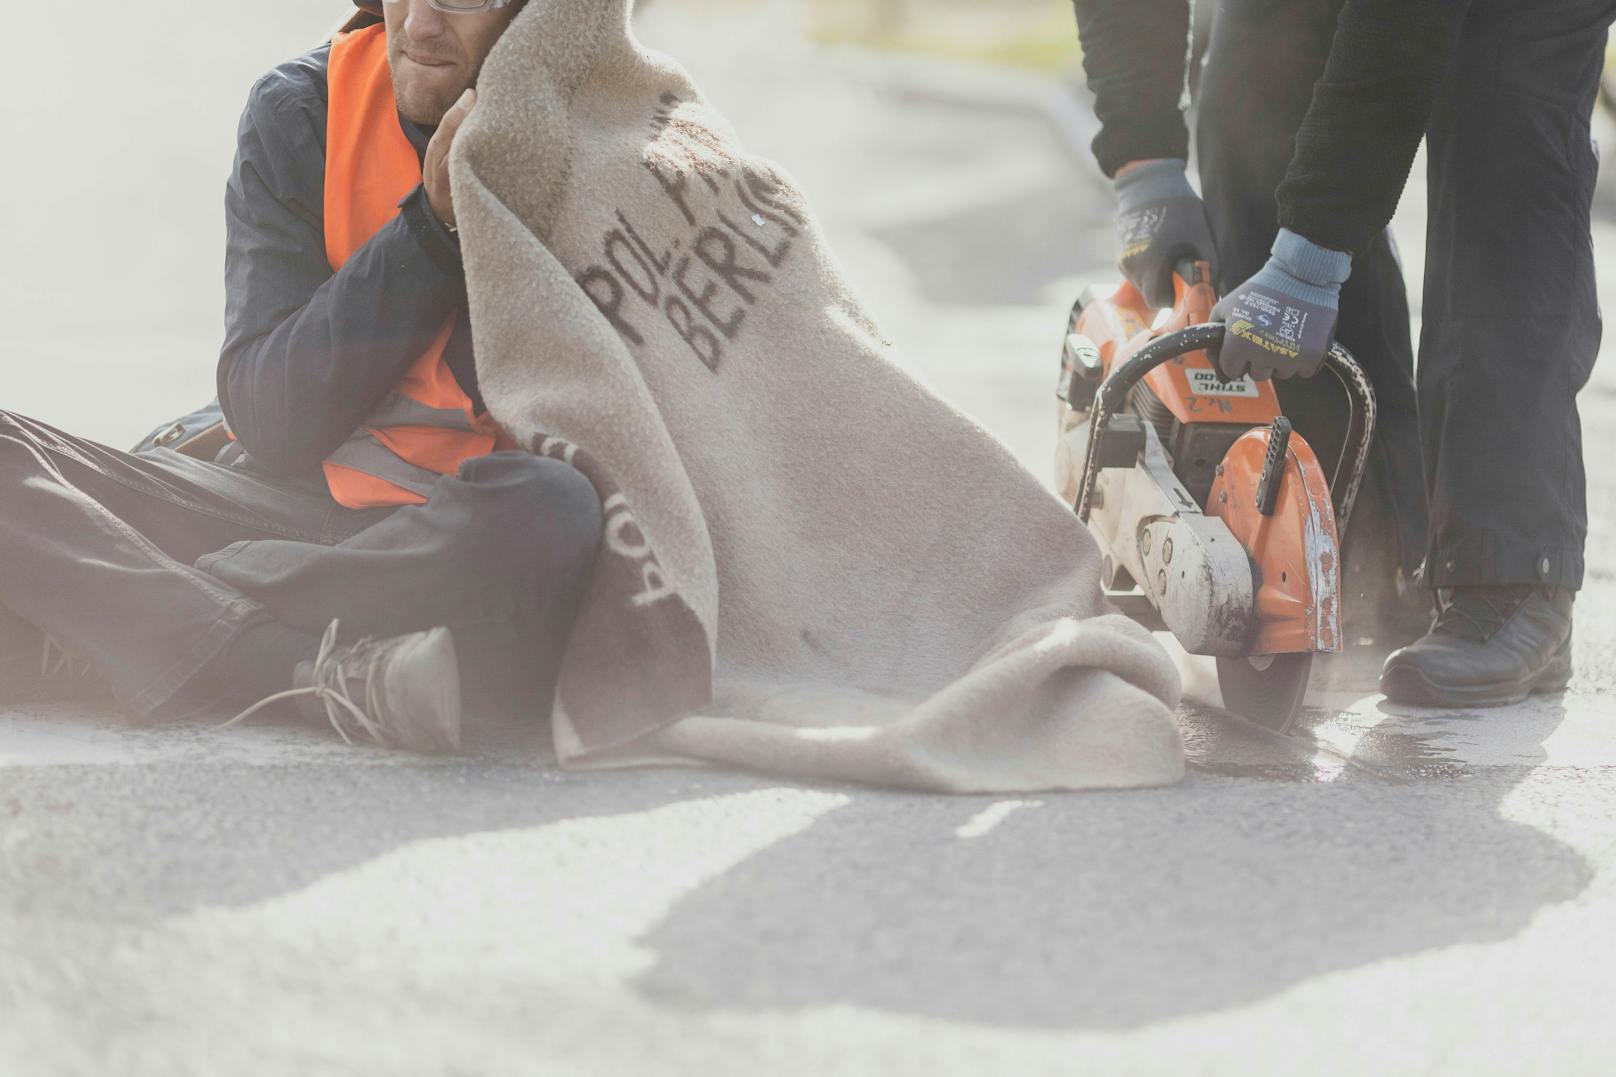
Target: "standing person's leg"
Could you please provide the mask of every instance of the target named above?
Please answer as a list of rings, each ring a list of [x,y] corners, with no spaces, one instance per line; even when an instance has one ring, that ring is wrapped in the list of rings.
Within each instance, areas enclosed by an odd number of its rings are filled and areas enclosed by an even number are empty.
[[[1197,145],[1205,203],[1220,252],[1220,292],[1241,284],[1265,264],[1278,226],[1274,193],[1291,161],[1295,137],[1328,57],[1342,0],[1222,0],[1218,7],[1198,104]],[[1347,616],[1372,630],[1384,615],[1389,633],[1406,641],[1427,626],[1422,604],[1406,605],[1397,601],[1394,577],[1399,569],[1411,578],[1424,552],[1426,519],[1408,306],[1401,267],[1389,232],[1355,257],[1351,277],[1343,287],[1337,338],[1361,362],[1376,391],[1379,419],[1369,473],[1347,541]],[[1346,430],[1347,406],[1341,387],[1330,377],[1276,383],[1286,413],[1328,467],[1339,458]]]
[[[474,711],[524,717],[546,713],[576,609],[586,587],[603,532],[602,506],[591,482],[565,463],[520,452],[500,452],[465,462],[458,475],[439,480],[425,505],[406,507],[333,548],[314,550],[286,541],[245,541],[203,559],[197,565],[222,583],[251,596],[289,626],[311,632],[340,616],[345,635],[392,636],[442,624],[454,633],[468,708]]]
[[[1587,515],[1577,394],[1589,377],[1602,335],[1589,216],[1598,163],[1588,129],[1616,0],[1547,0],[1526,6],[1504,0],[1479,0],[1472,9],[1429,130],[1430,206],[1427,277],[1419,375],[1431,524],[1425,582],[1444,591],[1445,609],[1429,637],[1389,659],[1381,685],[1393,697],[1429,703],[1506,702],[1563,685],[1569,674],[1570,600],[1583,579]]]

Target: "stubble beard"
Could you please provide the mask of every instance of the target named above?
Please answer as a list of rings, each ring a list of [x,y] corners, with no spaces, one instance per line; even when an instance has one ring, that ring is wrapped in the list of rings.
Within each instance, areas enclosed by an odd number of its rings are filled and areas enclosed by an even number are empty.
[[[402,43],[389,50],[389,61],[398,109],[401,115],[411,122],[426,128],[435,128],[472,81],[459,85],[439,86],[405,56]]]
[[[399,112],[404,118],[421,127],[431,129],[438,126],[453,103],[453,99],[442,100],[439,95],[417,88],[411,88],[400,92],[397,96]]]

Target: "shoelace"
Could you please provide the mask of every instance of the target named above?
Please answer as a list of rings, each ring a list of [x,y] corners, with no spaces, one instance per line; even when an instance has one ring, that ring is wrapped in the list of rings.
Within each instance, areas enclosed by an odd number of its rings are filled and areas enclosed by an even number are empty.
[[[350,695],[343,672],[337,641],[340,621],[334,619],[324,633],[313,666],[311,687],[291,689],[265,698],[226,722],[214,727],[216,731],[234,727],[259,711],[279,701],[313,695],[320,701],[333,728],[346,744],[354,742],[345,723],[351,722],[378,743],[386,743],[384,726],[371,716],[380,712],[380,682],[381,662],[372,662],[366,676],[364,707],[357,704]]]
[[[1444,604],[1433,625],[1432,631],[1464,636],[1485,642],[1498,632],[1527,598],[1526,592],[1496,588],[1465,588],[1466,593]]]
[[[44,634],[41,649],[40,680],[49,680],[65,674],[69,678],[87,678],[95,672],[91,663],[66,649],[49,634]]]

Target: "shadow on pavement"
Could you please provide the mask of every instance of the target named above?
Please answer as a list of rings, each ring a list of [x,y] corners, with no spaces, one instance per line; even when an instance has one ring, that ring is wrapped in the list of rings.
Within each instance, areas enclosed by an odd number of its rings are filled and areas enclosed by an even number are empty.
[[[662,1004],[707,1009],[792,1008],[836,1004],[982,1024],[1058,1028],[1134,1026],[1241,1005],[1328,973],[1446,946],[1506,940],[1541,908],[1579,894],[1593,874],[1581,855],[1537,829],[1500,818],[1500,803],[1533,767],[1433,767],[1443,750],[1423,737],[1387,733],[1361,742],[1362,763],[1325,782],[1272,781],[1196,768],[1177,789],[1046,797],[1015,810],[985,834],[965,824],[994,801],[864,794],[691,894],[641,943],[659,956],[639,988]],[[1555,706],[1529,717],[1540,745],[1565,714]]]
[[[6,854],[0,858],[0,918],[66,919],[140,926],[207,907],[247,906],[305,889],[324,878],[370,862],[407,845],[427,840],[538,827],[568,820],[632,815],[675,803],[774,786],[758,778],[695,770],[631,771],[572,776],[545,765],[470,761],[446,763],[326,764],[171,763],[25,767],[1,770],[0,829]]]

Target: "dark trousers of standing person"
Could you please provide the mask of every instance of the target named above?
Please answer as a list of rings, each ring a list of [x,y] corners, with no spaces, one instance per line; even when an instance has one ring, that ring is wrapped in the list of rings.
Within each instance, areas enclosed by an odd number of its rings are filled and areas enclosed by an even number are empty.
[[[587,479],[564,463],[517,452],[500,452],[465,462],[457,475],[439,479],[425,505],[357,511],[338,506],[319,477],[287,479],[198,460],[162,448],[130,455],[0,410],[0,603],[97,667],[122,703],[140,718],[172,717],[221,703],[245,702],[231,686],[210,680],[209,666],[241,633],[269,621],[315,636],[340,618],[343,637],[389,637],[446,625],[454,634],[467,710],[519,717],[546,712],[570,625],[601,538],[601,503]]]
[[[1601,336],[1589,216],[1598,162],[1588,129],[1616,0],[1476,0],[1427,132],[1429,212],[1417,411],[1404,289],[1395,249],[1386,235],[1357,255],[1342,294],[1338,339],[1360,359],[1376,388],[1382,415],[1371,479],[1394,518],[1404,568],[1421,563],[1427,587],[1526,582],[1580,588],[1587,521],[1577,393],[1589,378]],[[1326,60],[1342,0],[1221,0],[1201,89],[1198,142],[1207,207],[1223,260],[1223,288],[1238,284],[1263,264],[1276,229],[1273,194],[1291,157],[1292,141]],[[1319,381],[1280,383],[1282,401],[1326,461],[1341,438],[1333,387]],[[1355,523],[1347,540],[1350,545],[1367,537]]]
[[[1275,193],[1293,156],[1294,138],[1312,100],[1312,88],[1328,58],[1341,0],[1220,0],[1199,85],[1196,140],[1204,199],[1220,255],[1218,289],[1225,295],[1265,265],[1278,228]],[[1351,276],[1342,289],[1336,338],[1361,364],[1376,390],[1378,422],[1365,483],[1343,544],[1348,635],[1373,635],[1382,646],[1409,641],[1425,629],[1427,603],[1398,600],[1398,577],[1411,582],[1425,553],[1427,519],[1408,298],[1398,254],[1389,230],[1354,257]],[[1341,456],[1348,420],[1348,399],[1334,377],[1275,381],[1283,408],[1329,472]]]

